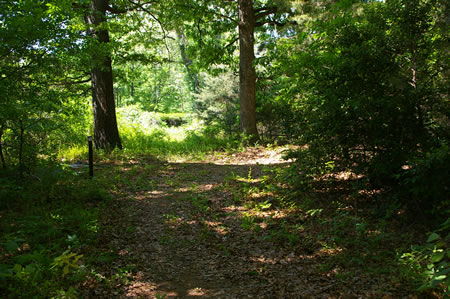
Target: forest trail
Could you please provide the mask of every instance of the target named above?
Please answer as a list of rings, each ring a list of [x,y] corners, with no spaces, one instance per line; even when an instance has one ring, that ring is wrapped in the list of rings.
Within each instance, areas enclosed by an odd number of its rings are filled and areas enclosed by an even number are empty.
[[[281,157],[282,149],[274,150],[254,148],[241,153],[210,157],[200,162],[164,162],[140,158],[115,166],[115,173],[117,182],[114,205],[103,220],[104,231],[100,242],[104,254],[116,256],[111,264],[105,263],[103,273],[98,277],[117,277],[111,285],[100,284],[94,280],[85,282],[86,296],[99,298],[189,298],[193,297],[214,298],[341,298],[343,294],[352,294],[352,289],[370,296],[371,288],[365,281],[351,281],[348,285],[336,282],[329,274],[320,271],[321,260],[331,253],[319,248],[308,235],[300,236],[296,246],[288,246],[291,236],[288,231],[282,231],[283,223],[295,223],[299,218],[292,218],[282,210],[261,206],[256,211],[247,204],[241,189],[251,188],[260,182],[265,172],[287,164]],[[264,203],[271,196],[270,191],[254,201]],[[247,191],[247,195],[252,192],[254,197],[258,197],[258,191]],[[274,230],[268,230],[273,227],[280,226]],[[282,243],[276,241],[283,239]]]

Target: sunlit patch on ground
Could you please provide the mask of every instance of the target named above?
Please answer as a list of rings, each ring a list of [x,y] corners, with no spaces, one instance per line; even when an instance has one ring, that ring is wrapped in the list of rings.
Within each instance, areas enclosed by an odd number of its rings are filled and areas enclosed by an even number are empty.
[[[384,235],[380,231],[369,228],[365,222],[356,215],[360,211],[354,207],[354,196],[342,193],[341,200],[331,197],[325,190],[318,190],[314,197],[303,193],[294,194],[293,198],[278,194],[284,190],[277,182],[268,182],[264,172],[269,167],[283,168],[282,148],[267,149],[256,147],[240,153],[211,156],[205,161],[189,161],[141,166],[137,163],[126,171],[126,179],[122,182],[124,190],[115,192],[117,211],[120,216],[106,219],[113,231],[107,238],[119,257],[114,266],[118,272],[132,264],[131,273],[118,287],[123,297],[136,298],[184,298],[189,297],[240,298],[244,293],[256,297],[297,298],[299,294],[307,298],[341,298],[343,294],[354,294],[361,297],[366,297],[373,293],[370,277],[359,275],[360,283],[352,284],[352,269],[359,269],[351,259],[372,259],[374,253],[358,247],[352,251],[353,239],[360,238],[374,238]],[[329,178],[341,182],[359,178],[347,173],[340,173]],[[324,206],[311,206],[313,200]],[[137,184],[143,177],[145,181],[142,185]],[[117,290],[109,290],[113,296]],[[273,184],[268,188],[264,188],[266,184]],[[363,193],[358,196],[373,195]]]

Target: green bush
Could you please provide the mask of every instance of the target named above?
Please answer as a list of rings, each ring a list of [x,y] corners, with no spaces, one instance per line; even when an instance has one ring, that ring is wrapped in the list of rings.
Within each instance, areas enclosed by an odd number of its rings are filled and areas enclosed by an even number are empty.
[[[2,257],[0,264],[0,293],[8,298],[49,298],[63,293],[67,295],[72,293],[72,298],[76,297],[76,286],[86,278],[86,266],[82,256],[88,247],[96,242],[99,231],[99,210],[110,197],[95,181],[69,170],[47,166],[35,170],[31,176],[26,176],[21,180],[17,180],[13,177],[4,177],[0,179],[3,187],[0,192],[0,212],[2,216],[0,220],[0,250]]]
[[[298,136],[297,143],[302,147],[290,156],[296,159],[294,170],[300,184],[319,178],[328,171],[327,163],[333,163],[335,172],[346,171],[362,175],[372,188],[391,190],[398,186],[398,174],[403,172],[402,186],[409,190],[413,200],[403,200],[410,207],[416,206],[437,212],[445,210],[444,199],[448,177],[446,149],[435,150],[448,143],[449,131],[448,80],[444,73],[448,59],[447,52],[441,50],[447,36],[440,27],[446,16],[437,1],[416,0],[412,1],[393,0],[384,2],[339,1],[304,25],[302,32],[291,38],[279,39],[272,57],[276,62],[270,73],[273,82],[279,86],[278,92],[267,91],[289,103],[294,113],[295,122],[289,130]],[[403,171],[403,167],[411,167],[410,171]]]
[[[412,251],[405,253],[401,256],[401,262],[408,265],[414,273],[419,273],[420,277],[418,280],[418,291],[423,292],[423,291],[434,290],[440,293],[443,293],[446,298],[450,295],[450,250],[449,246],[450,236],[450,218],[440,226],[440,229],[430,234],[425,244],[413,246]]]
[[[448,196],[450,183],[450,174],[448,170],[448,165],[450,165],[450,156],[448,147],[444,145],[439,148],[431,150],[422,157],[411,162],[407,169],[400,175],[395,176],[400,179],[400,184],[403,194],[402,198],[406,201],[411,201],[406,203],[417,212],[424,211],[440,218],[447,217],[450,206],[450,200]]]
[[[216,126],[222,129],[222,131],[231,136],[237,134],[239,131],[239,121],[238,117],[239,113],[239,88],[238,77],[231,72],[221,73],[217,76],[206,76],[204,86],[196,98],[197,113],[205,122],[207,126]]]

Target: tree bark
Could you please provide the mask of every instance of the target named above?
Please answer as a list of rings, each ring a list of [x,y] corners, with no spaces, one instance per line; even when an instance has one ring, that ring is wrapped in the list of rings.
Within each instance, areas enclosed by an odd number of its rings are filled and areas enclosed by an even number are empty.
[[[21,120],[19,121],[20,125],[19,146],[19,154],[18,152],[19,160],[19,177],[22,181],[23,178],[24,166],[23,156],[24,138],[24,133],[25,131],[24,126],[22,121]]]
[[[199,82],[198,77],[196,73],[192,71],[191,66],[193,63],[191,59],[187,56],[186,49],[186,45],[187,43],[186,38],[184,34],[181,30],[180,28],[176,28],[177,38],[181,56],[182,60],[187,72],[187,74],[192,85],[192,89],[195,94],[199,94],[200,93]]]
[[[4,128],[3,125],[0,125],[0,161],[1,159],[3,169],[7,169],[5,159],[3,153],[2,141],[3,133]]]
[[[114,96],[113,79],[111,57],[100,50],[92,56],[95,64],[91,71],[92,83],[92,100],[94,119],[94,143],[96,148],[111,150],[117,147],[122,150],[122,147],[117,125]],[[109,4],[109,0],[91,0],[90,8],[92,13],[86,17],[86,21],[91,27],[90,29],[100,44],[105,44],[109,43],[109,33],[107,29],[99,29],[99,25],[106,23],[106,12]]]
[[[239,0],[239,34],[240,56],[240,68],[239,72],[240,78],[240,121],[241,131],[249,137],[248,141],[251,143],[258,141],[259,137],[256,125],[256,72],[253,64],[254,60],[254,31],[256,23],[252,0]]]

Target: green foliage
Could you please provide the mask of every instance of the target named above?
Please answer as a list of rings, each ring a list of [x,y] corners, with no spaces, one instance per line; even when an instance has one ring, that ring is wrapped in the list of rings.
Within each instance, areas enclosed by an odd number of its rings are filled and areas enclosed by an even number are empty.
[[[193,95],[188,86],[184,78],[184,73],[179,65],[161,64],[156,67],[154,66],[136,62],[121,62],[125,64],[118,64],[116,68],[118,74],[118,78],[115,90],[116,100],[119,106],[139,104],[144,110],[166,113],[175,112],[189,112],[193,110]]]
[[[87,180],[83,171],[76,173],[57,163],[59,159],[83,159],[86,153],[85,134],[89,127],[88,79],[90,69],[98,64],[92,56],[99,53],[111,55],[114,63],[115,97],[124,150],[110,153],[96,152],[96,159],[129,160],[145,154],[165,159],[201,158],[215,150],[226,151],[238,147],[239,115],[237,68],[237,1],[162,1],[143,4],[146,12],[127,1],[110,1],[115,8],[133,8],[128,14],[107,14],[108,22],[98,26],[111,32],[111,42],[102,46],[87,33],[84,21],[89,1],[75,1],[81,8],[73,9],[74,1],[34,0],[0,1],[0,154],[1,158],[0,187],[0,291],[10,297],[74,298],[82,296],[77,288],[90,270],[94,277],[106,283],[127,279],[131,269],[123,269],[111,280],[96,272],[91,263],[108,264],[114,257],[109,253],[91,253],[89,249],[102,229],[99,210],[111,196],[101,186],[108,178]],[[437,0],[411,0],[367,1],[343,0],[339,1],[297,1],[297,25],[287,24],[281,30],[262,25],[256,34],[257,103],[258,125],[264,140],[280,142],[294,141],[300,146],[288,156],[296,161],[286,174],[278,167],[256,181],[250,170],[246,177],[234,176],[222,187],[246,212],[242,213],[237,226],[283,247],[301,248],[310,254],[320,242],[324,251],[336,253],[321,268],[330,272],[335,264],[345,267],[368,266],[371,271],[402,271],[389,266],[378,267],[379,262],[394,261],[392,251],[380,249],[379,243],[388,244],[393,236],[384,230],[388,218],[401,217],[403,205],[415,214],[423,214],[436,221],[448,217],[449,156],[448,51],[448,7]],[[302,192],[325,186],[329,192],[333,186],[332,177],[340,171],[358,175],[361,180],[349,183],[352,194],[345,199],[350,201],[368,186],[381,190],[394,190],[384,208],[386,217],[374,224],[354,207],[325,198],[326,204],[316,203],[314,196]],[[428,237],[427,243],[404,255],[403,260],[422,276],[419,290],[448,289],[448,222]],[[114,172],[114,191],[130,190],[136,192],[155,188],[156,183],[141,175],[143,169],[133,165],[127,174]],[[265,16],[273,23],[288,20],[289,1],[253,1],[254,8],[264,15],[264,6],[277,5],[279,12]],[[194,186],[195,195],[187,197],[197,214],[205,217],[215,206]],[[179,187],[184,177],[178,176],[163,182],[173,188]],[[161,244],[174,244],[178,241],[172,235],[159,238]],[[205,223],[201,233],[205,240],[214,235]],[[284,212],[265,221],[261,216],[276,210]],[[137,227],[128,224],[126,231],[131,234]],[[167,222],[176,222],[168,213]],[[156,171],[148,165],[145,172]]]
[[[450,201],[448,198],[448,187],[450,184],[450,175],[447,168],[450,163],[450,154],[447,146],[444,145],[439,148],[432,149],[423,156],[411,161],[409,167],[396,177],[398,177],[402,187],[400,194],[404,200],[408,200],[413,201],[409,205],[418,213],[424,211],[440,219],[446,217],[450,206]]]
[[[224,131],[228,135],[232,136],[237,134],[239,131],[239,121],[238,117],[239,113],[239,85],[238,78],[230,72],[221,73],[216,76],[206,75],[205,73],[204,85],[201,89],[200,93],[196,96],[196,110],[207,126],[216,126]]]
[[[267,239],[268,239],[275,243],[280,245],[281,246],[289,246],[293,247],[298,244],[299,240],[299,238],[298,229],[294,226],[284,223],[279,224],[272,226],[274,227],[270,230],[270,234]]]
[[[26,177],[24,182],[18,182],[10,177],[2,178],[2,183],[9,187],[1,192],[0,197],[2,217],[0,221],[0,251],[5,254],[0,265],[0,292],[10,297],[38,297],[67,296],[71,298],[77,297],[76,284],[85,279],[87,263],[81,266],[81,255],[90,256],[89,252],[80,253],[88,246],[95,243],[98,232],[99,208],[106,202],[107,196],[96,183],[73,173],[73,170],[46,167],[34,173],[32,177]]]
[[[298,137],[298,143],[303,146],[291,156],[297,161],[293,169],[293,182],[299,174],[297,181],[306,186],[330,171],[326,163],[334,162],[333,172],[348,171],[364,176],[375,187],[395,186],[398,182],[397,174],[402,172],[402,167],[423,159],[425,153],[431,153],[448,142],[448,94],[445,87],[448,83],[443,71],[448,61],[442,47],[447,35],[442,30],[445,14],[437,1],[420,0],[407,2],[397,0],[393,1],[361,3],[357,1],[339,1],[331,5],[329,10],[319,14],[296,29],[300,31],[295,37],[280,38],[269,54],[273,61],[274,68],[266,73],[274,85],[278,87],[280,100],[290,104],[294,111],[293,122],[287,130]],[[436,203],[444,190],[445,181],[439,179],[432,187]],[[447,178],[446,174],[436,169],[436,175]],[[425,165],[414,169],[425,174]],[[428,193],[424,186],[422,194]]]
[[[59,256],[55,258],[50,269],[56,269],[60,268],[62,271],[62,277],[66,276],[68,274],[72,271],[76,270],[79,268],[78,261],[84,256],[82,255],[78,255],[75,253],[69,251],[71,250],[68,250],[64,252]]]
[[[168,296],[165,294],[164,294],[157,293],[155,296],[156,299],[164,299]]]
[[[245,230],[255,230],[257,231],[261,229],[257,223],[256,224],[256,220],[254,216],[248,214],[244,214],[242,218],[241,227]]]
[[[149,153],[165,159],[172,157],[184,155],[189,155],[195,157],[201,157],[214,150],[234,148],[238,146],[234,139],[224,135],[222,131],[216,127],[206,127],[192,115],[180,113],[173,113],[167,114],[144,111],[138,106],[126,106],[118,109],[118,117],[119,127],[122,133],[122,137],[124,146],[124,153],[130,154]],[[168,126],[166,122],[182,123],[180,126]]]
[[[441,225],[439,230],[430,234],[425,244],[420,246],[414,246],[411,252],[404,253],[401,257],[401,261],[409,265],[413,271],[421,273],[422,278],[419,282],[418,291],[422,292],[427,290],[434,289],[448,296],[450,293],[449,289],[450,283],[450,250],[448,246],[450,239],[450,235],[449,231],[450,227],[450,219],[447,219],[447,221]]]
[[[185,199],[191,201],[192,204],[195,209],[200,213],[205,213],[209,211],[210,209],[209,205],[208,204],[208,199],[204,198],[204,196],[200,195],[193,195]]]
[[[31,168],[36,165],[38,156],[54,157],[58,148],[73,137],[83,121],[85,107],[78,96],[74,94],[77,89],[65,79],[72,74],[72,70],[67,67],[75,61],[69,57],[78,51],[75,41],[80,35],[71,31],[64,25],[68,20],[65,14],[52,15],[52,10],[47,5],[46,1],[25,1],[1,2],[0,6],[2,13],[0,17],[0,55],[2,59],[0,66],[0,95],[2,99],[0,103],[0,132],[1,154],[4,159],[4,167],[18,168],[21,175],[27,168]]]

